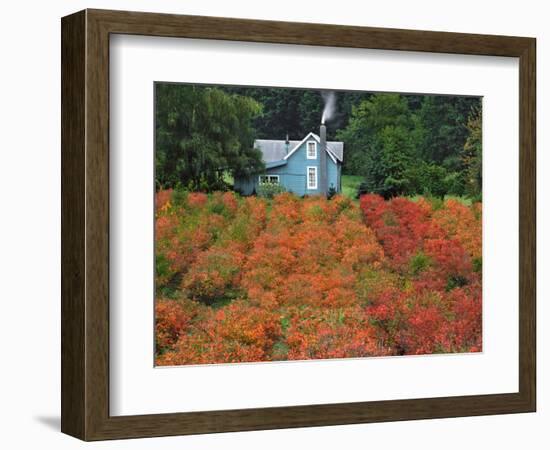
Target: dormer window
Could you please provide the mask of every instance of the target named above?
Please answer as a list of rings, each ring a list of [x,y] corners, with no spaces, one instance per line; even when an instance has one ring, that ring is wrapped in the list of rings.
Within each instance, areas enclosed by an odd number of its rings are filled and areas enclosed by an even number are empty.
[[[307,144],[307,159],[317,159],[317,146],[315,141],[308,141]]]

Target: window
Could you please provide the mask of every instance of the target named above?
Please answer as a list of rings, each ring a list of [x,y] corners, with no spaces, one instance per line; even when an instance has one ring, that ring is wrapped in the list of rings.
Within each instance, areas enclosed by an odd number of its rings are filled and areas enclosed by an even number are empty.
[[[307,144],[307,159],[317,159],[317,149],[316,142],[314,141],[308,141]]]
[[[279,175],[260,175],[259,178],[259,184],[279,184]]]
[[[317,167],[313,166],[308,166],[307,169],[307,188],[310,189],[317,189]]]

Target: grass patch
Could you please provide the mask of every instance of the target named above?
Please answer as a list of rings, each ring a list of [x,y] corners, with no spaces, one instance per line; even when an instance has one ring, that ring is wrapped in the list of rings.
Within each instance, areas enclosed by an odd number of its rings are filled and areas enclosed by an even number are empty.
[[[357,191],[360,184],[363,180],[363,176],[347,175],[342,175],[342,194],[347,197],[352,199],[356,199]]]
[[[232,187],[234,186],[234,179],[232,175],[229,171],[224,171],[223,176],[223,181],[227,184]]]

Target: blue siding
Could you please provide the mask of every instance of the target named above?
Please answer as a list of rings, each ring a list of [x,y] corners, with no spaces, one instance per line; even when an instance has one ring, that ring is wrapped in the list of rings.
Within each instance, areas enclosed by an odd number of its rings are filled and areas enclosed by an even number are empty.
[[[318,195],[322,192],[318,189],[307,189],[307,168],[313,166],[317,167],[317,185],[319,186],[320,169],[319,165],[320,149],[319,143],[315,141],[317,150],[316,159],[308,159],[306,153],[307,143],[311,140],[307,140],[286,160],[286,164],[281,166],[266,170],[265,174],[278,174],[280,178],[279,182],[289,191],[299,196],[308,195]],[[339,193],[341,189],[340,175],[341,171],[340,163],[335,163],[327,153],[327,184],[329,188],[333,185]],[[258,175],[249,179],[239,179],[235,180],[235,189],[246,195],[250,195],[255,192],[259,182]]]
[[[257,184],[257,177],[252,177],[250,178],[236,178],[234,181],[234,190],[244,195],[253,195],[254,191]]]
[[[337,164],[334,163],[331,158],[327,154],[327,187],[329,190],[332,186],[333,187],[339,192],[338,176],[338,171]]]

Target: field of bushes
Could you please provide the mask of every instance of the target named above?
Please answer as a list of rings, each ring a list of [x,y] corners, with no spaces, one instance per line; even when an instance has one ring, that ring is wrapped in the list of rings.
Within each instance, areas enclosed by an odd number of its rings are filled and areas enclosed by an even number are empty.
[[[320,197],[298,198],[286,192],[271,199],[239,196],[231,192],[193,193],[177,190],[161,190],[156,195],[156,298],[155,302],[156,334],[156,365],[171,365],[314,359],[481,351],[482,333],[481,272],[481,202],[467,206],[455,200],[432,201],[421,198],[413,200],[399,197],[389,200],[370,194],[362,196],[358,202],[340,195],[328,200]]]

